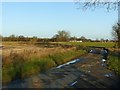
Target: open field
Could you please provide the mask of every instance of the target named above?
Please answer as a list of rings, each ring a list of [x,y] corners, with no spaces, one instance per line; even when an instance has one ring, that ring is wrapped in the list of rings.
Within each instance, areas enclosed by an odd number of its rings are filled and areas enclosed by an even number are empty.
[[[54,42],[56,43],[66,45],[75,45],[73,46],[78,45],[87,46],[91,46],[102,47],[111,48],[116,44],[113,42]]]
[[[75,45],[89,46],[95,46],[100,47],[113,48],[111,47],[115,46],[115,42],[48,42],[51,44],[57,44],[70,45],[77,46]],[[7,42],[2,42],[3,45],[13,45],[14,46],[15,45],[20,46],[21,44],[24,45],[33,44],[29,42],[15,42],[5,41]],[[39,43],[38,42],[38,44],[39,44]]]

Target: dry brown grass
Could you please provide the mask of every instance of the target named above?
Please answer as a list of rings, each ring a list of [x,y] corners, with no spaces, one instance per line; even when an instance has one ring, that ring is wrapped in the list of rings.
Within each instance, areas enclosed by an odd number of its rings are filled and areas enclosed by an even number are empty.
[[[49,69],[50,68],[55,66],[66,62],[80,55],[85,53],[85,51],[76,51],[75,48],[64,48],[60,47],[48,48],[38,47],[34,45],[23,45],[19,46],[15,45],[14,46],[8,45],[4,45],[3,49],[2,50],[2,56],[3,74],[3,83],[7,83],[10,82],[16,78],[17,75],[17,78],[25,78],[27,76],[41,72]]]
[[[12,63],[13,55],[14,57],[16,53],[18,55],[21,56],[24,60],[28,60],[29,61],[36,57],[39,58],[45,57],[51,54],[60,53],[65,52],[71,49],[65,49],[60,47],[52,48],[42,48],[34,46],[29,46],[25,47],[24,45],[24,47],[20,46],[22,47],[18,46],[20,47],[17,46],[13,48],[8,48],[10,47],[5,46],[2,51],[2,58],[3,64],[7,64]],[[18,58],[17,56],[15,57]]]

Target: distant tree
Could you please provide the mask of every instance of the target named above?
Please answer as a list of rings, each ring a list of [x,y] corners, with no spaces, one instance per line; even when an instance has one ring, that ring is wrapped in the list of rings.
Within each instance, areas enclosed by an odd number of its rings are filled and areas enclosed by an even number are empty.
[[[15,35],[13,34],[8,37],[12,38],[15,38]]]
[[[35,36],[33,36],[30,41],[33,42],[37,42],[38,38]]]
[[[59,34],[56,34],[52,37],[52,41],[55,42],[57,41],[58,35]]]
[[[87,39],[83,36],[79,37],[82,39]]]
[[[87,39],[87,41],[92,42],[92,40],[91,39]]]
[[[3,36],[1,34],[0,36],[0,42],[2,42],[2,40]]]
[[[21,36],[18,36],[18,40],[21,41],[25,41],[25,37],[23,35],[19,35]]]
[[[8,39],[8,40],[13,41],[15,41],[16,36],[13,34],[9,36]]]
[[[105,41],[102,37],[100,41],[103,42]]]
[[[106,39],[105,41],[108,42],[110,40]]]
[[[120,47],[120,24],[119,23],[115,24],[112,28],[112,33],[113,39],[117,42],[119,49]]]
[[[22,35],[19,35],[21,36],[17,36],[20,38],[26,38]]]
[[[61,42],[62,41],[68,41],[70,37],[70,33],[64,30],[60,31],[58,31],[56,35],[53,36],[53,38],[57,41]]]
[[[77,40],[77,37],[73,36],[75,37],[70,37],[70,40]]]
[[[79,38],[83,41],[87,41],[87,39],[83,36],[82,36]]]

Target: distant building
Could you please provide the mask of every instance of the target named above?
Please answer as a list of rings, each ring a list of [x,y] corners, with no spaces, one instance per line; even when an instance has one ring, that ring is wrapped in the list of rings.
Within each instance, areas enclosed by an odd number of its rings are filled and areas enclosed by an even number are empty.
[[[84,42],[81,40],[70,40],[70,42]]]
[[[82,40],[78,42],[84,42]]]

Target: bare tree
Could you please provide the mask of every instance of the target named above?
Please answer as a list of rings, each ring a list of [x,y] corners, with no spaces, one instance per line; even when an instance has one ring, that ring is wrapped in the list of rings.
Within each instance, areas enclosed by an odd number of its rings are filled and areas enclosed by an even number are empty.
[[[79,10],[81,6],[80,2],[81,4],[81,1],[84,1],[83,4],[82,8],[85,10],[91,8],[95,9],[97,7],[106,7],[107,11],[114,10],[118,10],[118,23],[117,24],[113,26],[112,36],[114,37],[114,40],[116,40],[119,48],[120,46],[120,0],[75,0],[75,4],[79,5],[78,6],[77,10],[78,8]]]
[[[55,37],[56,41],[68,41],[70,37],[70,33],[66,31],[62,30],[63,31],[58,31],[56,35],[53,36],[54,39]]]
[[[113,0],[115,1],[110,0],[75,0],[75,4],[79,5],[78,6],[77,10],[78,9],[80,9],[81,5],[79,4],[83,1],[83,7],[82,5],[83,10],[89,9],[90,8],[94,10],[96,7],[106,7],[107,11],[119,9],[116,7],[120,6],[120,1],[118,0]]]
[[[119,49],[120,47],[120,24],[118,23],[114,25],[112,29],[112,36],[115,38],[113,39],[117,42]]]

